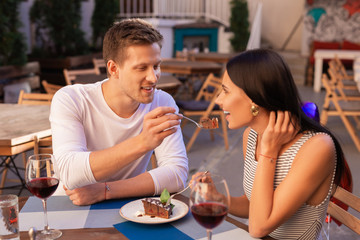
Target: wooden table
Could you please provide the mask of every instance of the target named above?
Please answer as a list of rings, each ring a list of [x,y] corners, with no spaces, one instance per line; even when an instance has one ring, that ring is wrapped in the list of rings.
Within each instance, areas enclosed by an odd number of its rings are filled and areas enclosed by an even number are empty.
[[[239,54],[240,53],[222,53],[214,52],[210,52],[208,53],[190,53],[189,56],[190,59],[196,61],[217,62],[216,63],[226,64],[231,58],[232,58]]]
[[[207,74],[212,73],[216,74],[220,73],[222,69],[222,65],[212,62],[189,61],[180,61],[175,59],[173,60],[164,60],[161,64],[161,71],[170,73],[175,74],[193,75],[194,74]]]
[[[32,105],[10,104],[0,104],[0,156],[3,156],[0,166],[2,167],[2,174],[1,189],[4,187],[6,172],[3,171],[6,169],[5,165],[9,165],[14,169],[15,173],[21,182],[23,188],[25,183],[22,177],[19,173],[13,156],[31,149],[34,147],[33,137],[36,135],[40,138],[51,136],[51,129],[49,120],[50,106],[46,105]]]
[[[62,237],[59,239],[75,240],[82,239],[93,240],[91,239],[98,240],[129,240],[124,235],[113,227],[111,228],[97,228],[75,229],[68,229],[62,230]],[[244,230],[248,231],[248,226],[228,216],[227,216],[225,220]],[[29,197],[19,197],[19,212],[26,202]],[[175,198],[184,202],[188,203],[189,199],[183,195],[179,195],[175,197]],[[29,239],[28,232],[24,231],[20,233],[20,239]],[[267,237],[261,239],[270,240],[273,238]]]
[[[82,75],[77,75],[75,79],[72,81],[74,85],[75,84],[86,84],[93,83],[104,80],[104,79],[108,78],[107,75],[108,74],[98,74],[100,75],[94,74],[86,74]]]
[[[156,88],[163,90],[167,92],[172,95],[175,94],[181,83],[176,77],[169,75],[161,75],[161,76],[156,85]],[[99,75],[93,74],[89,75],[78,75],[75,80],[72,81],[76,84],[84,84],[93,83],[104,80],[104,79],[108,78],[106,74],[101,74]]]
[[[360,57],[360,50],[332,50],[318,49],[320,50],[316,50],[314,54],[315,60],[314,82],[314,84],[313,88],[315,92],[319,92],[321,88],[321,80],[323,65],[323,59],[331,59],[335,57],[336,56],[340,59],[348,59],[353,60],[358,57]]]

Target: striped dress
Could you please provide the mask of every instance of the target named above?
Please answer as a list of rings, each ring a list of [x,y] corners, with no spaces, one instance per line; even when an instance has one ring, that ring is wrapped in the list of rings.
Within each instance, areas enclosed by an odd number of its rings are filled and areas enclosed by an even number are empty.
[[[294,215],[270,234],[270,236],[276,239],[303,239],[305,240],[318,239],[320,235],[321,230],[326,214],[326,212],[330,198],[335,173],[335,169],[334,169],[332,181],[328,194],[324,200],[318,206],[312,206],[305,203],[298,210]],[[288,149],[277,159],[274,182],[274,189],[281,183],[288,173],[291,167],[293,161],[298,151],[305,142],[313,136],[321,133],[314,133],[310,132],[304,134],[301,138]],[[257,138],[257,133],[251,128],[248,138],[244,167],[244,178],[243,183],[245,194],[249,200],[251,197],[251,193],[258,161],[255,160],[255,154]]]

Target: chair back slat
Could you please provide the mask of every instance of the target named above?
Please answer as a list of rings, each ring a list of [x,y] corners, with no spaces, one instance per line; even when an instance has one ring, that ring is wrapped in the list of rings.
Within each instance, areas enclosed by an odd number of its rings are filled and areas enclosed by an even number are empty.
[[[42,84],[46,92],[46,93],[51,94],[55,94],[59,89],[63,87],[64,86],[49,83],[45,80],[42,80]]]
[[[72,85],[74,81],[75,80],[77,75],[89,75],[94,74],[99,75],[100,73],[97,69],[93,68],[89,69],[84,69],[72,70],[64,69],[63,72],[66,82],[67,85]]]
[[[35,93],[25,93],[24,90],[21,90],[19,96],[18,100],[18,104],[37,105],[50,105],[53,97],[53,94]]]
[[[353,231],[357,233],[358,234],[360,234],[360,219],[355,216],[332,202],[330,202],[327,211],[328,214],[342,223]],[[344,189],[338,186],[333,196],[335,198],[346,204],[358,212],[360,212],[360,199],[359,197]]]
[[[214,74],[210,73],[204,82],[195,99],[195,100],[199,101],[199,100],[203,99],[207,101],[211,101],[214,97],[214,95],[218,93],[218,89],[221,89],[221,86],[222,82],[220,78],[214,76]]]
[[[34,154],[53,154],[52,145],[52,137],[48,137],[39,139],[37,136],[34,136]]]
[[[101,74],[101,68],[105,68],[106,70],[106,64],[104,59],[93,58],[92,60],[94,65],[94,67],[98,75]]]

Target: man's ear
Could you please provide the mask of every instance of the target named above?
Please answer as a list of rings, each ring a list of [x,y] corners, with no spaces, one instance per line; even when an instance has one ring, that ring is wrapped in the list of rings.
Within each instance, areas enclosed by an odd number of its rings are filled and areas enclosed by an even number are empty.
[[[118,66],[113,60],[109,60],[107,63],[107,67],[108,73],[112,76],[116,75],[118,71]]]

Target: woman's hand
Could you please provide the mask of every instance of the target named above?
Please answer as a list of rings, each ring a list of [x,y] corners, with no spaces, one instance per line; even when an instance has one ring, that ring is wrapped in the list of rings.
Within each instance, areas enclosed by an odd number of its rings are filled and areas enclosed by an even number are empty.
[[[195,181],[206,182],[210,182],[211,180],[211,178],[208,174],[207,176],[208,171],[204,172],[198,172],[193,175],[190,181],[190,184],[195,183]]]
[[[104,183],[97,183],[89,185],[88,185],[84,187],[73,189],[75,190],[70,190],[68,189],[64,186],[65,191],[74,205],[89,205],[105,200],[105,187]]]
[[[262,136],[260,144],[260,151],[262,154],[274,157],[278,157],[277,156],[282,146],[292,140],[296,136],[297,132],[297,127],[293,125],[296,122],[294,117],[291,117],[291,115],[288,111],[282,112],[284,111],[277,111],[277,117],[274,111],[270,112],[269,121],[267,126]]]

